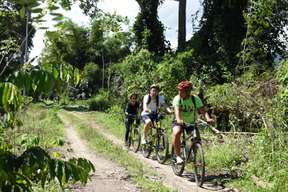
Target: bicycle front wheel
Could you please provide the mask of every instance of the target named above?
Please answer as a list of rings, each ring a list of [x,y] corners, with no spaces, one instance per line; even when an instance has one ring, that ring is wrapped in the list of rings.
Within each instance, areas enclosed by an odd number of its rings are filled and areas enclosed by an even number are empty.
[[[205,169],[204,154],[202,147],[200,143],[195,143],[193,146],[193,155],[192,159],[194,167],[194,173],[195,181],[198,186],[202,186],[204,182],[205,173]]]
[[[175,150],[174,152],[174,147],[172,146],[171,154],[172,158],[171,156],[171,161],[172,169],[175,175],[180,176],[183,174],[185,166],[185,161],[187,155],[186,152],[184,144],[182,147],[181,145],[181,157],[184,161],[184,163],[180,164],[177,164]]]
[[[165,133],[161,133],[157,136],[156,147],[156,151],[157,161],[162,164],[167,160],[169,149],[168,139],[166,134]]]
[[[134,125],[133,129],[132,127],[131,138],[131,146],[132,150],[136,153],[139,149],[140,148],[141,136],[140,132],[138,127]]]

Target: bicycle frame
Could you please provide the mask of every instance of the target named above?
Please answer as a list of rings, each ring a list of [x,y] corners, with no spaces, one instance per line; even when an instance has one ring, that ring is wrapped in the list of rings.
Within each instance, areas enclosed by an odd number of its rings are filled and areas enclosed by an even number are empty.
[[[201,145],[201,139],[197,124],[193,124],[191,125],[186,125],[182,126],[181,131],[182,134],[181,139],[181,157],[183,158],[184,162],[180,164],[176,164],[176,156],[174,151],[172,151],[172,167],[173,171],[176,175],[181,176],[185,168],[185,164],[189,162],[190,158],[193,164],[195,181],[199,187],[203,184],[205,175],[205,165],[204,154]],[[186,144],[190,139],[191,143],[190,145]],[[173,146],[172,145],[172,150],[174,150]]]
[[[156,129],[156,133],[152,134],[152,138],[154,139],[158,134],[163,132],[166,130],[162,128],[161,125],[161,113],[160,115],[157,113],[149,115],[150,118],[152,122],[152,126],[149,128],[153,129],[150,131],[153,132],[152,130],[155,129]]]
[[[167,158],[169,149],[168,139],[167,138],[166,131],[165,129],[161,127],[161,114],[155,113],[154,114],[150,114],[149,116],[152,121],[152,124],[149,130],[148,135],[148,140],[147,144],[144,144],[142,148],[142,152],[144,156],[144,157],[148,158],[153,150],[155,149],[157,160],[161,164],[165,162]]]
[[[199,130],[197,124],[188,124],[190,125],[186,125],[181,128],[182,136],[182,140],[181,145],[185,145],[186,147],[186,142],[190,140],[191,142],[191,147],[190,145],[188,153],[185,160],[186,162],[187,160],[190,156],[194,145],[197,143],[201,144],[201,139]],[[185,133],[186,132],[190,131],[189,132],[191,133]],[[187,136],[185,135],[187,134]],[[188,129],[190,130],[187,130]]]

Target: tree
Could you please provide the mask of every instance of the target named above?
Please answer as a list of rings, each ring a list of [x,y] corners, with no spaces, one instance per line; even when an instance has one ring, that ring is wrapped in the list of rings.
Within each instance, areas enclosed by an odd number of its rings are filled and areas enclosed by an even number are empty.
[[[177,0],[179,1],[178,18],[178,50],[180,51],[184,49],[185,48],[186,38],[186,0]]]
[[[2,0],[0,3],[0,52],[1,53],[0,60],[0,75],[2,78],[6,76],[10,73],[18,69],[23,65],[24,61],[24,53],[25,55],[24,48],[25,50],[26,33],[25,29],[27,20],[23,15],[24,14],[20,3],[16,1],[8,0]],[[29,26],[28,46],[28,52],[32,47],[32,39],[35,33],[35,29],[30,22],[28,28]]]
[[[245,20],[247,24],[247,31],[245,39],[243,41],[243,48],[241,52],[241,68],[244,69],[252,65],[256,66],[258,72],[263,72],[268,66],[269,68],[273,67],[273,60],[277,57],[283,58],[287,53],[287,46],[288,38],[287,31],[285,31],[285,27],[287,27],[288,23],[288,0],[252,0],[250,4],[249,11],[245,15]]]
[[[200,30],[196,32],[189,42],[189,47],[194,49],[194,53],[197,58],[196,59],[199,63],[198,68],[210,75],[209,76],[210,81],[217,83],[222,83],[236,74],[237,67],[239,60],[237,55],[241,49],[241,43],[245,36],[246,32],[246,28],[243,13],[246,9],[248,0],[240,1],[204,0],[203,4],[204,10],[200,23]]]
[[[140,11],[137,16],[135,22],[133,26],[133,30],[135,34],[135,37],[136,45],[138,49],[145,48],[159,56],[160,56],[164,55],[165,47],[164,29],[163,24],[159,21],[157,13],[158,6],[162,3],[162,0],[136,0],[140,7]]]

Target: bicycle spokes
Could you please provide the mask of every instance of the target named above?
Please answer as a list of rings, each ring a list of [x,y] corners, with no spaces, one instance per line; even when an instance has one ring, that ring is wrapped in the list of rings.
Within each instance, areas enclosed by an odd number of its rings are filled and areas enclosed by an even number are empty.
[[[156,149],[157,161],[162,164],[163,163],[166,161],[168,154],[169,147],[168,140],[166,134],[162,134],[162,132],[158,137],[156,143]]]
[[[200,186],[202,185],[204,181],[205,171],[205,167],[204,156],[201,144],[197,143],[193,146],[193,162],[194,168],[195,174],[194,172],[195,180],[198,186]]]

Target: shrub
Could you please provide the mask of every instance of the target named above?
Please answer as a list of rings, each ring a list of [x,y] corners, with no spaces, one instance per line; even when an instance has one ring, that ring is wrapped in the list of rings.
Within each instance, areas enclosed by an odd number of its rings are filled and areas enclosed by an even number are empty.
[[[109,108],[110,103],[108,99],[109,98],[107,98],[102,95],[96,95],[96,96],[88,100],[89,110],[95,110],[104,111]]]
[[[116,120],[118,120],[122,122],[124,117],[124,111],[123,107],[122,107],[119,105],[113,105],[105,112],[108,112],[110,117]]]
[[[102,90],[100,90],[98,94],[95,96],[89,99],[87,103],[88,103],[89,109],[90,110],[95,110],[104,111],[108,109],[113,101],[112,102],[109,96],[109,92]]]

